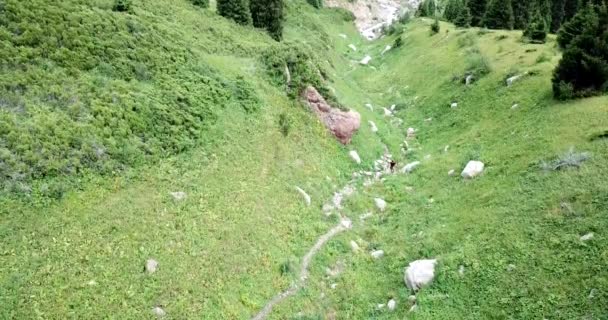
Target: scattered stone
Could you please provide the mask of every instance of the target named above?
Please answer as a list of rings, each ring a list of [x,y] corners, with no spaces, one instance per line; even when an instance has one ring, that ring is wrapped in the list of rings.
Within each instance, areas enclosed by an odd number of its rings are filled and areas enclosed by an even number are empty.
[[[307,206],[310,206],[311,204],[311,198],[304,190],[297,186],[296,185],[296,189],[304,199]]]
[[[453,169],[448,172],[448,176],[454,176],[455,174],[455,170]]]
[[[383,108],[384,112],[384,115],[388,117],[392,117],[393,115],[392,111],[386,108]]]
[[[166,313],[162,308],[157,306],[152,309],[152,313],[156,316],[160,318],[160,317],[164,317],[166,314]]]
[[[170,192],[170,194],[173,198],[176,201],[180,201],[184,200],[187,196],[188,195],[184,192],[180,192],[182,191],[178,192]]]
[[[458,272],[460,276],[464,276],[465,271],[465,267],[462,265],[460,265],[459,268]]]
[[[437,261],[436,259],[426,259],[424,260],[418,260],[413,262],[409,264],[405,271],[404,280],[407,286],[410,290],[417,291],[421,288],[431,283],[435,276],[434,272]]]
[[[339,37],[344,38],[342,39],[347,39],[347,35],[341,33],[340,35],[339,33]]]
[[[339,261],[332,267],[334,268],[326,268],[326,272],[327,276],[332,277],[336,277],[342,273],[344,271],[345,267],[345,263],[343,261]]]
[[[417,300],[416,296],[414,295],[410,295],[408,298],[408,302],[412,304],[415,304]]]
[[[595,298],[596,292],[597,294],[597,288],[596,290],[595,288],[591,290],[588,296],[588,299],[592,299]]]
[[[449,151],[450,147],[451,146],[447,145],[444,147],[444,153],[447,153]]]
[[[148,259],[146,262],[145,267],[145,271],[150,274],[151,274],[157,271],[159,264],[155,259]]]
[[[373,133],[377,133],[378,131],[378,129],[376,125],[373,121],[368,121],[371,128],[371,130]]]
[[[378,209],[382,212],[386,209],[387,204],[385,200],[379,198],[375,198],[374,201],[375,204]]]
[[[433,204],[435,202],[434,197],[433,199],[432,197],[427,200],[427,201],[429,204]]]
[[[424,120],[426,122],[430,122],[434,119],[431,117]]]
[[[409,310],[409,312],[415,312],[417,309],[417,304],[414,304]]]
[[[321,94],[312,86],[308,86],[302,94],[304,99],[310,110],[314,112],[327,129],[343,144],[349,144],[352,139],[352,136],[359,130],[361,119],[360,114],[353,110],[345,111],[338,108],[335,108],[328,104]]]
[[[322,208],[322,210],[325,214],[327,216],[331,215],[331,212],[336,208],[333,205],[329,204],[324,204]]]
[[[410,128],[407,129],[407,138],[414,138],[416,135],[416,131],[415,129],[410,127]]]
[[[383,309],[385,306],[385,304],[378,304],[377,307],[379,309]]]
[[[411,163],[410,163],[405,166],[404,167],[402,170],[403,173],[408,173],[408,174],[413,172],[421,163],[420,161],[416,161]]]
[[[396,104],[394,104],[390,106],[391,113],[392,112],[394,112],[396,108]]]
[[[350,45],[348,47],[352,50],[356,52],[357,50],[356,46],[352,44],[348,44]]]
[[[352,227],[352,221],[350,219],[346,218],[342,218],[341,223],[342,227],[344,227],[346,229],[351,229]]]
[[[512,105],[511,109],[514,110],[512,109],[516,109],[520,106],[517,104],[513,104],[515,105]]]
[[[367,212],[367,213],[360,215],[360,220],[363,221],[364,221],[373,216],[374,215],[370,212]]]
[[[405,189],[407,192],[413,192],[414,190],[414,188],[410,186],[406,186]]]
[[[475,80],[475,77],[472,75],[467,75],[465,79],[465,85],[468,86],[472,84]]]
[[[382,250],[376,250],[372,252],[371,253],[372,258],[376,259],[380,259],[381,258],[384,256],[384,251]]]
[[[358,252],[360,249],[359,245],[353,240],[350,241],[351,248],[353,252]]]
[[[427,161],[431,159],[433,157],[429,154],[424,156],[424,160],[428,160]]]
[[[394,299],[390,299],[387,304],[387,306],[388,310],[393,311],[395,310],[396,306],[396,301]]]
[[[458,107],[458,103],[456,102],[455,102],[451,104],[451,108],[454,109]]]
[[[354,161],[358,164],[361,164],[361,160],[357,152],[358,151],[353,150],[349,152],[349,155],[353,161]]]
[[[96,286],[97,284],[98,283],[94,280],[90,280],[87,284],[87,285],[92,286]]]
[[[387,45],[383,51],[382,50],[381,55],[383,55],[387,52],[393,48],[389,45]]]
[[[365,65],[367,65],[372,59],[372,57],[368,55],[364,57],[360,62],[360,64]]]
[[[580,237],[580,241],[586,241],[590,240],[594,237],[594,233],[593,232],[589,232],[591,233],[588,233]]]
[[[514,271],[516,269],[516,265],[514,264],[509,264],[507,267],[507,271],[510,272]]]
[[[374,111],[374,109],[372,105],[368,103],[364,105],[366,106],[364,107],[367,107],[370,111]]]
[[[483,172],[485,164],[479,161],[469,161],[465,168],[461,174],[462,177],[466,179],[471,179],[479,175]]]
[[[509,78],[506,81],[507,86],[510,87],[516,82],[521,79],[521,78],[527,74],[528,73],[523,73],[525,74],[516,75]]]

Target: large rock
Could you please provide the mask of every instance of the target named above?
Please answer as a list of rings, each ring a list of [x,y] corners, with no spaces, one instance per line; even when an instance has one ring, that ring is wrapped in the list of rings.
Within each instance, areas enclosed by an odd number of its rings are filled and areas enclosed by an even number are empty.
[[[304,91],[303,96],[309,107],[318,117],[325,126],[342,144],[347,144],[351,142],[352,136],[359,130],[361,119],[360,114],[354,111],[343,111],[337,108],[330,106],[314,87],[310,86]]]
[[[462,177],[466,179],[471,179],[479,175],[483,172],[485,164],[479,161],[469,161],[465,168],[461,174]]]
[[[425,260],[418,260],[413,262],[409,264],[405,271],[404,280],[407,286],[410,290],[417,291],[423,287],[431,283],[435,276],[435,266],[438,260],[432,259],[427,259]]]

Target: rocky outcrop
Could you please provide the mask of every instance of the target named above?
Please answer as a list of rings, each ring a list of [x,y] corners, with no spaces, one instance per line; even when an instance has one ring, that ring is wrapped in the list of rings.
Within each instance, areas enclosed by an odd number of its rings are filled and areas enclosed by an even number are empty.
[[[328,130],[343,144],[350,144],[352,137],[359,129],[361,120],[360,114],[354,111],[343,111],[337,108],[330,106],[317,90],[314,87],[310,86],[303,91],[303,97],[306,103],[309,107],[318,117]]]

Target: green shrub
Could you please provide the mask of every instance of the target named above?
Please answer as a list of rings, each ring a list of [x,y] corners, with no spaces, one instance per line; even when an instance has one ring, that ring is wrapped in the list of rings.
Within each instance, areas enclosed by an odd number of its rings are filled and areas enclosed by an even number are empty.
[[[439,33],[440,29],[439,19],[435,19],[434,23],[430,26],[431,32],[432,34],[436,34]]]
[[[537,11],[532,20],[527,26],[524,31],[523,36],[527,38],[531,41],[535,43],[543,43],[546,41],[548,26],[547,28],[546,22],[543,16]]]
[[[217,10],[218,14],[224,17],[232,20],[242,25],[248,25],[252,23],[251,12],[250,13],[249,2],[246,0],[217,0]]]
[[[488,7],[482,22],[484,26],[493,29],[506,29],[511,30],[514,26],[514,15],[511,0],[491,0],[488,5]]]
[[[263,28],[270,34],[272,38],[278,41],[282,41],[283,35],[284,9],[283,0],[250,0],[250,8],[253,25],[258,28]]]
[[[314,7],[318,9],[322,8],[323,6],[323,0],[307,0],[308,3]]]
[[[115,0],[114,3],[113,7],[113,11],[122,12],[129,12],[131,9],[132,0]]]
[[[401,36],[400,36],[396,38],[393,43],[392,48],[398,48],[402,46],[403,45],[403,41]]]
[[[471,50],[467,56],[466,61],[467,69],[467,73],[471,74],[478,78],[488,74],[492,71],[491,65],[490,64],[486,57],[485,57],[477,50]]]
[[[289,134],[291,127],[291,121],[288,116],[284,113],[280,113],[278,121],[279,129],[283,136],[287,137]]]
[[[193,5],[198,6],[204,8],[208,8],[209,6],[209,0],[191,0],[193,4]]]

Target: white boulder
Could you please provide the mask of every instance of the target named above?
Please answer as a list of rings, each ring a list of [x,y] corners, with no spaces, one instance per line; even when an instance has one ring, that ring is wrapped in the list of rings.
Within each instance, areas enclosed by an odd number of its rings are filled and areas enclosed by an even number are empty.
[[[184,192],[178,191],[180,192],[170,192],[170,194],[175,201],[180,201],[184,200],[187,196],[188,195]]]
[[[451,108],[454,109],[458,107],[458,103],[456,102],[455,102],[451,104]]]
[[[477,161],[469,161],[465,168],[461,174],[462,177],[466,179],[470,179],[475,177],[479,175],[483,172],[485,166],[483,162]]]
[[[586,241],[590,240],[594,237],[594,233],[593,232],[589,232],[591,233],[588,233],[580,237],[581,242],[582,241]]]
[[[431,283],[435,276],[435,268],[437,261],[436,259],[426,259],[422,260],[417,260],[409,264],[405,271],[404,280],[406,285],[410,290],[417,291],[423,287]]]
[[[387,52],[392,49],[392,46],[388,45],[387,45],[383,51],[382,50],[381,55],[383,55]]]
[[[348,47],[352,50],[356,52],[357,50],[356,46],[352,44],[348,44],[350,45]]]
[[[361,164],[361,159],[358,154],[357,151],[353,150],[349,152],[349,156],[350,156],[352,160],[358,164]]]
[[[381,258],[384,256],[384,251],[382,250],[376,250],[372,252],[371,253],[372,258],[376,259],[380,259]]]
[[[372,57],[368,55],[366,55],[360,62],[360,64],[365,65],[369,64],[369,63],[372,59]]]
[[[376,125],[373,121],[369,121],[369,123],[371,130],[373,133],[377,133],[378,131],[378,129]]]
[[[148,259],[146,262],[145,267],[145,271],[150,274],[151,274],[157,271],[159,264],[155,259]]]
[[[396,301],[393,299],[392,299],[388,301],[387,306],[388,310],[390,311],[394,311],[396,308]]]
[[[387,205],[386,201],[382,199],[378,198],[376,198],[375,197],[374,202],[376,206],[381,212],[385,210]]]
[[[411,163],[410,163],[405,166],[402,170],[403,173],[410,173],[414,171],[421,163],[420,161],[416,161]]]

